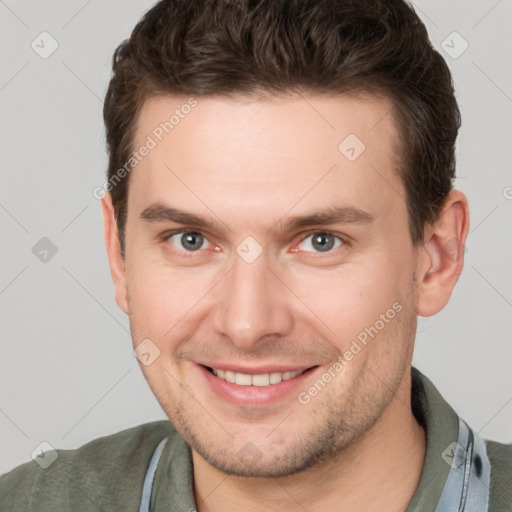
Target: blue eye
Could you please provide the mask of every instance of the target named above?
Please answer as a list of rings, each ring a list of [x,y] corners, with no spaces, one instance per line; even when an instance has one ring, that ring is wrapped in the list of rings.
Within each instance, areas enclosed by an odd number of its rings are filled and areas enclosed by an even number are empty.
[[[331,233],[325,232],[315,232],[308,235],[299,245],[299,249],[308,251],[312,247],[314,251],[323,253],[328,252],[341,246],[344,242],[340,238],[336,236]],[[306,244],[307,247],[305,249],[300,247],[302,244]],[[309,243],[308,240],[312,240]]]
[[[204,245],[209,243],[205,237],[198,232],[190,231],[182,231],[169,236],[168,239],[169,243],[178,249],[183,250],[187,252],[193,252],[207,247],[210,245]]]

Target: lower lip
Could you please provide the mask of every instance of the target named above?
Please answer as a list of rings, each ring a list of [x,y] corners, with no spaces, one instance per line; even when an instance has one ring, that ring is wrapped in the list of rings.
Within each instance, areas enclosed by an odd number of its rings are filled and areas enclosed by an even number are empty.
[[[279,383],[266,386],[244,386],[228,382],[216,376],[201,365],[197,365],[201,373],[213,391],[227,401],[235,405],[247,407],[264,407],[275,403],[293,393],[305,388],[305,382],[316,369],[317,371],[320,367],[314,367],[306,370],[298,376],[288,380],[284,380]]]

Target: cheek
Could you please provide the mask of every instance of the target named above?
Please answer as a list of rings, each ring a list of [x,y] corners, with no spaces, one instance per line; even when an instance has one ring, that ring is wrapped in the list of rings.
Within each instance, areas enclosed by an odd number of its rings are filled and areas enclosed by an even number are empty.
[[[391,268],[382,261],[374,264],[354,264],[343,266],[336,270],[301,272],[289,277],[290,287],[301,301],[300,310],[305,312],[338,350],[345,351],[360,333],[364,339],[365,329],[372,327],[378,322],[377,328],[381,327],[384,320],[384,330],[391,331],[389,327],[396,315],[396,309],[402,309],[404,300],[410,288],[404,279],[405,271],[400,272],[397,268]],[[382,314],[385,318],[381,319]]]
[[[164,350],[172,349],[172,340],[182,334],[183,328],[199,308],[201,301],[208,289],[209,280],[205,273],[195,269],[185,269],[175,270],[160,262],[153,261],[149,258],[139,258],[138,262],[133,260],[127,267],[127,282],[131,329],[134,334],[134,344],[140,338],[149,338],[153,340]]]

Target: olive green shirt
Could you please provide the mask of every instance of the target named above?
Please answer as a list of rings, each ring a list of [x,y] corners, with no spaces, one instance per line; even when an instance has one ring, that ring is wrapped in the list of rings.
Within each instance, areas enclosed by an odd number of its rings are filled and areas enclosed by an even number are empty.
[[[57,450],[58,458],[44,470],[34,461],[27,462],[0,477],[0,511],[5,512],[132,512],[139,511],[144,480],[151,459],[156,447],[164,438],[168,438],[159,461],[154,478],[151,511],[191,512],[196,509],[193,490],[193,467],[190,448],[169,421],[156,421],[125,430],[112,435],[96,439],[75,450]],[[406,512],[434,512],[451,467],[442,456],[450,444],[458,439],[458,416],[429,380],[413,367],[412,372],[412,409],[417,419],[426,431],[427,447],[425,460],[419,484]],[[512,445],[486,441],[486,447],[491,465],[489,512],[501,512],[512,511]]]

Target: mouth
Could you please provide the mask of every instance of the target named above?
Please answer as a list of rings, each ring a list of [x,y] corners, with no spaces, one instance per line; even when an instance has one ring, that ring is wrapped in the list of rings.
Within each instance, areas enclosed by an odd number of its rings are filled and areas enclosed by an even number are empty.
[[[256,374],[241,373],[230,370],[228,370],[206,367],[208,371],[209,371],[219,378],[233,384],[236,384],[242,386],[256,386],[261,387],[279,384],[280,382],[292,379],[302,374],[307,370],[290,371],[282,372],[275,372]]]
[[[315,373],[321,372],[321,367],[317,365],[309,367],[283,367],[251,368],[253,369],[228,367],[220,368],[215,365],[209,366],[202,364],[196,364],[196,368],[202,376],[206,385],[217,398],[237,406],[253,408],[258,408],[281,404],[285,401],[293,403],[293,395],[307,388],[308,382],[313,379]]]

